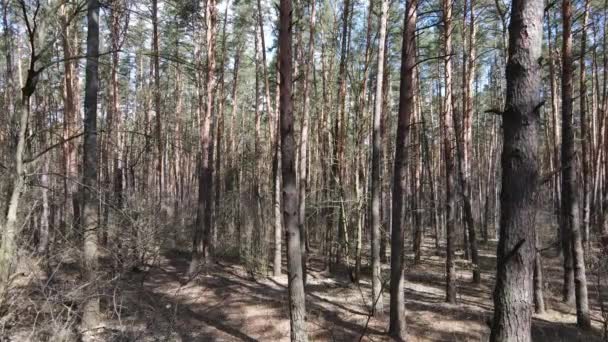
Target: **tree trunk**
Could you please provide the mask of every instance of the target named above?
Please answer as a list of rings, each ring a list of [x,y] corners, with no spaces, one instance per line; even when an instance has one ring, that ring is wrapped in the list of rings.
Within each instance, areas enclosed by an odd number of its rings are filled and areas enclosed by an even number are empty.
[[[336,257],[336,262],[341,270],[343,266],[348,266],[348,240],[347,228],[345,223],[344,208],[343,170],[344,150],[346,123],[345,107],[346,103],[347,79],[347,59],[349,34],[350,0],[344,0],[343,4],[342,31],[338,80],[338,92],[337,103],[338,109],[335,120],[334,131],[334,157],[332,169],[334,184],[334,191],[338,193],[338,203],[336,207],[334,215],[337,219],[338,243]]]
[[[383,156],[381,122],[383,104],[384,68],[385,46],[384,42],[386,37],[389,1],[383,0],[381,7],[381,16],[379,20],[379,38],[376,89],[376,98],[373,117],[371,176],[371,230],[372,240],[371,244],[372,256],[372,314],[383,314],[384,310],[382,291],[382,282],[380,252],[382,219],[380,210],[382,198],[382,190],[381,167],[383,164]]]
[[[70,40],[76,34],[72,34],[69,25],[70,18],[68,16],[69,9],[67,4],[63,3],[60,10],[62,15],[60,16],[62,48],[64,56],[64,83],[63,87],[64,105],[63,138],[66,142],[62,145],[63,150],[65,179],[64,177],[64,193],[65,199],[63,211],[63,219],[65,226],[71,218],[72,226],[78,226],[80,217],[80,204],[77,196],[78,190],[78,172],[77,149],[75,141],[67,141],[77,131],[76,127],[77,113],[77,99],[78,93],[76,89],[78,82],[78,74],[75,69],[76,60],[71,59],[75,52]],[[76,232],[73,231],[67,232],[68,236]],[[71,209],[71,217],[67,215]]]
[[[306,282],[307,240],[306,213],[306,193],[308,186],[308,146],[309,136],[308,129],[309,123],[311,76],[311,72],[314,67],[314,41],[316,17],[316,8],[315,1],[311,1],[310,28],[310,36],[304,71],[303,98],[304,103],[303,108],[299,150],[299,165],[300,169],[298,173],[299,181],[298,192],[299,200],[298,219],[302,245],[302,263],[304,271],[304,282]]]
[[[228,11],[230,7],[230,2],[228,2],[224,12],[222,34],[222,58],[219,70],[220,74],[219,81],[219,95],[217,117],[217,127],[216,142],[215,146],[216,150],[215,171],[215,181],[214,183],[215,187],[214,210],[213,209],[214,216],[213,223],[214,227],[218,226],[217,222],[219,213],[221,208],[222,195],[222,191],[226,189],[222,185],[222,177],[227,178],[227,174],[225,171],[222,175],[222,153],[223,146],[222,141],[224,136],[225,124],[225,90],[226,86],[225,77],[225,67],[227,59],[227,36],[226,31],[228,19]],[[211,241],[211,245],[215,246],[217,242],[217,229],[213,229]],[[221,223],[224,224],[225,220]]]
[[[279,45],[280,95],[281,145],[282,188],[284,208],[283,213],[284,224],[287,232],[289,305],[290,313],[291,341],[303,342],[308,341],[306,323],[305,296],[303,278],[300,232],[298,225],[298,199],[296,189],[295,157],[296,151],[292,94],[292,5],[291,0],[280,0],[279,29]]]
[[[406,177],[408,157],[407,142],[409,131],[410,118],[415,109],[414,97],[415,89],[416,40],[415,39],[417,12],[417,0],[406,2],[403,37],[400,89],[397,134],[395,144],[393,201],[393,209],[391,247],[390,313],[390,319],[389,334],[399,341],[407,341],[407,333],[404,291],[404,259],[405,217],[403,213],[403,198],[407,190],[407,181]]]
[[[265,40],[263,14],[261,4],[261,0],[257,0],[258,14],[258,23],[260,31],[262,63],[263,75],[264,80],[265,92],[266,109],[268,114],[269,120],[269,125],[270,141],[276,137],[273,131],[275,128],[272,123],[273,111],[271,104],[269,81],[267,69],[266,47]]]
[[[192,274],[196,271],[203,258],[211,259],[213,255],[213,250],[214,246],[210,245],[213,227],[211,225],[212,211],[213,163],[213,139],[212,135],[213,108],[215,93],[215,31],[216,15],[215,0],[208,0],[206,6],[206,12],[205,16],[206,22],[207,57],[205,83],[206,95],[204,113],[200,121],[200,143],[201,149],[200,162],[199,187],[196,224],[194,236],[192,257],[189,268],[189,273]]]
[[[275,142],[273,161],[273,172],[274,186],[273,197],[274,219],[274,249],[273,270],[273,274],[276,278],[281,275],[282,260],[282,239],[283,229],[281,217],[282,216],[281,209],[281,157],[280,136],[278,136]],[[277,129],[276,134],[280,134],[280,121],[277,117],[276,122]]]
[[[475,46],[476,40],[476,33],[475,0],[469,0],[469,17],[468,48],[464,80],[465,86],[463,126],[463,145],[462,187],[465,223],[467,229],[471,258],[473,265],[473,282],[477,284],[481,283],[481,275],[479,267],[479,259],[475,223],[475,217],[473,213],[471,185],[472,156],[473,152],[472,140],[473,136],[472,132],[473,102],[473,83],[475,75],[476,59],[476,51]],[[465,17],[467,15],[465,10]]]
[[[451,39],[452,29],[452,2],[449,0],[443,0],[443,27],[444,49],[444,59],[445,89],[443,121],[443,143],[445,166],[446,216],[446,234],[447,238],[446,249],[446,301],[450,303],[456,303],[456,268],[454,258],[455,228],[455,217],[456,213],[454,193],[454,167],[452,141],[453,137],[455,137],[453,129],[453,115],[452,111],[453,107],[452,88],[452,62],[451,58],[452,50],[452,43]]]
[[[22,192],[25,185],[25,170],[23,158],[26,142],[27,127],[30,112],[29,99],[29,95],[24,95],[20,114],[16,148],[14,152],[14,160],[11,189],[6,216],[2,226],[0,226],[0,233],[2,237],[0,245],[0,293],[4,294],[10,282],[10,278],[14,272],[15,266],[17,247],[17,240],[19,229],[17,222],[17,215]]]
[[[98,227],[97,222],[98,218],[97,165],[98,161],[97,140],[97,111],[99,83],[98,78],[99,32],[99,0],[88,0],[87,20],[88,24],[87,33],[86,72],[85,76],[84,129],[84,142],[82,184],[82,221],[84,240],[84,263],[83,268],[86,280],[89,284],[86,298],[83,306],[82,321],[81,326],[84,336],[94,333],[99,324],[100,314],[97,273],[99,263],[98,244]]]
[[[162,134],[161,96],[160,83],[159,44],[158,21],[158,0],[152,0],[152,17],[153,33],[152,42],[154,70],[154,105],[156,124],[156,132],[157,154],[158,152],[156,169],[157,173],[158,201],[159,207],[161,203],[164,189],[163,149]]]
[[[586,66],[585,61],[587,45],[587,29],[589,13],[590,0],[585,0],[584,5],[584,9],[581,38],[581,53],[579,67],[580,74],[579,83],[579,90],[580,94],[579,98],[582,154],[581,156],[582,170],[582,189],[583,195],[582,214],[582,234],[584,246],[590,242],[589,232],[590,222],[591,193],[590,184],[590,163],[593,152],[591,141],[589,134],[589,128],[587,116],[587,95]]]
[[[533,302],[532,289],[536,231],[532,227],[536,226],[537,199],[538,195],[536,191],[539,184],[539,165],[538,146],[540,134],[540,109],[542,102],[540,91],[541,81],[541,67],[538,61],[541,56],[542,34],[543,2],[536,0],[514,0],[512,7],[511,22],[509,29],[509,55],[506,73],[507,81],[506,104],[503,116],[502,189],[501,200],[500,236],[497,251],[497,279],[494,294],[494,316],[490,338],[490,342],[505,341],[531,342],[531,323]]]
[[[546,308],[544,298],[544,282],[543,278],[542,257],[539,248],[538,235],[536,236],[535,247],[534,272],[533,276],[534,286],[533,284],[534,298],[535,313],[540,314],[545,313]]]
[[[388,263],[389,261],[388,249],[392,214],[391,213],[391,183],[389,175],[389,170],[392,163],[391,158],[390,143],[391,139],[387,133],[387,124],[389,119],[390,107],[390,97],[391,93],[390,84],[390,71],[389,63],[390,41],[388,33],[388,25],[384,43],[384,54],[383,58],[384,64],[383,68],[384,72],[382,90],[382,105],[380,129],[380,133],[383,139],[382,143],[382,157],[386,156],[381,166],[381,181],[384,174],[387,181],[381,182],[382,189],[381,206],[381,215],[382,223],[380,240],[381,238],[380,252],[381,262]]]
[[[552,33],[551,17],[549,12],[547,16],[547,23],[548,37],[547,41],[549,53],[549,72],[550,82],[551,104],[551,108],[553,127],[553,164],[556,168],[559,164],[560,158],[559,144],[561,139],[558,122],[559,121],[558,108],[557,81],[557,75],[555,63],[556,58],[554,56],[555,52],[552,46],[553,42]],[[559,212],[561,204],[561,193],[560,178],[558,173],[553,182],[553,189],[556,212]],[[558,237],[561,241],[561,223]]]
[[[562,158],[561,162],[562,182],[562,210],[561,221],[563,234],[564,262],[564,294],[567,301],[571,300],[570,296],[572,284],[574,286],[577,314],[577,323],[579,327],[586,329],[591,327],[589,312],[584,253],[580,228],[580,221],[578,205],[578,193],[574,138],[572,85],[573,73],[572,38],[571,26],[572,22],[572,5],[570,0],[564,0],[562,4],[563,31],[562,50],[562,146],[561,150]]]

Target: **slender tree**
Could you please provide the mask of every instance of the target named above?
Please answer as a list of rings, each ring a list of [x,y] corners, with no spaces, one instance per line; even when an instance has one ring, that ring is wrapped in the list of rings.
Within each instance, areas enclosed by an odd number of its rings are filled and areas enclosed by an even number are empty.
[[[205,13],[206,35],[207,48],[205,84],[206,93],[200,126],[200,147],[201,145],[199,184],[197,212],[196,224],[193,243],[193,251],[189,271],[191,274],[195,272],[202,259],[206,257],[211,258],[213,254],[213,248],[215,247],[210,245],[212,234],[212,208],[213,204],[212,200],[213,174],[213,147],[212,126],[216,80],[215,75],[215,38],[216,12],[215,0],[210,0],[206,2]]]
[[[305,295],[303,277],[300,231],[298,225],[298,197],[296,189],[296,176],[295,163],[296,147],[294,133],[294,121],[292,97],[292,7],[291,0],[281,0],[279,12],[279,59],[280,81],[280,101],[279,105],[281,125],[281,155],[283,206],[284,204],[283,215],[284,223],[287,234],[288,268],[289,272],[288,283],[291,336],[291,341],[304,342],[308,340],[306,325]]]
[[[407,143],[410,119],[415,109],[415,90],[416,38],[415,40],[418,1],[414,0],[406,2],[403,36],[401,66],[401,73],[397,133],[395,144],[393,201],[393,210],[391,244],[391,271],[390,294],[390,320],[389,333],[396,339],[404,342],[407,338],[407,331],[405,309],[404,286],[404,253],[403,249],[405,234],[405,220],[403,200],[407,190],[407,178],[406,180],[408,158]]]
[[[310,27],[310,33],[308,49],[306,56],[306,62],[304,68],[303,100],[304,102],[302,115],[303,115],[300,135],[299,154],[300,159],[298,164],[300,168],[298,173],[299,181],[298,191],[299,201],[298,218],[303,250],[302,251],[304,274],[304,279],[306,282],[306,269],[307,251],[306,247],[307,243],[306,212],[306,194],[308,186],[308,171],[309,157],[308,159],[309,139],[310,96],[312,85],[311,76],[314,66],[314,41],[316,18],[316,0],[311,0]]]
[[[156,168],[157,174],[157,180],[159,205],[161,204],[164,188],[163,150],[162,129],[161,98],[160,79],[160,56],[159,45],[158,0],[152,0],[152,22],[153,30],[152,45],[154,76],[154,86],[153,93],[155,117],[156,125],[155,130],[157,150],[158,155]]]
[[[371,244],[372,254],[372,313],[377,314],[382,314],[384,309],[383,305],[381,267],[380,253],[381,233],[381,228],[382,222],[380,210],[382,195],[382,187],[380,170],[383,163],[381,122],[383,101],[382,100],[383,88],[385,44],[388,16],[389,0],[382,0],[381,15],[379,21],[379,40],[376,89],[376,101],[375,101],[373,118],[371,176],[371,230],[372,240]]]
[[[455,229],[455,219],[456,212],[454,190],[454,171],[453,148],[452,141],[455,136],[454,132],[453,121],[452,72],[452,0],[443,0],[443,19],[444,59],[444,80],[445,92],[443,108],[443,153],[445,161],[445,168],[446,216],[445,223],[447,240],[446,247],[446,301],[450,303],[456,303],[456,269],[454,257]]]
[[[95,0],[88,0],[87,7],[87,39],[84,112],[84,143],[82,181],[82,221],[84,240],[84,264],[85,278],[89,283],[89,294],[85,300],[82,311],[82,329],[85,336],[94,333],[100,319],[100,309],[99,305],[97,273],[99,265],[97,210],[98,203],[97,176],[98,153],[97,148],[97,113],[99,82],[98,70],[99,48],[99,2]]]
[[[571,302],[570,293],[570,287],[574,286],[577,314],[577,324],[581,327],[587,329],[591,327],[589,311],[584,253],[580,228],[580,220],[578,204],[578,195],[573,122],[573,84],[572,34],[571,30],[572,20],[572,5],[570,0],[563,0],[562,5],[563,31],[562,50],[562,145],[561,150],[562,196],[561,221],[563,234],[564,262],[564,299]]]
[[[72,224],[78,224],[80,214],[79,199],[75,196],[78,191],[78,181],[77,148],[74,141],[68,141],[69,137],[73,136],[77,130],[77,112],[78,94],[77,90],[78,80],[78,73],[76,69],[78,61],[73,58],[77,51],[73,45],[72,39],[77,35],[77,29],[73,29],[70,25],[73,17],[67,2],[65,0],[60,7],[61,40],[64,59],[64,83],[63,87],[64,105],[63,138],[65,142],[63,145],[64,171],[65,175],[64,182],[64,194],[65,198],[63,212],[63,219],[66,224],[71,217]]]
[[[344,0],[343,4],[342,25],[342,29],[338,78],[338,87],[337,106],[338,108],[335,119],[333,136],[334,138],[333,145],[334,151],[332,167],[332,177],[334,181],[334,189],[338,194],[338,205],[334,206],[337,212],[333,215],[337,220],[338,243],[336,257],[336,263],[341,267],[343,263],[348,265],[348,235],[344,213],[344,191],[343,186],[344,179],[343,175],[344,171],[344,156],[346,125],[347,125],[345,111],[346,104],[347,82],[348,43],[350,35],[349,25],[351,0]]]

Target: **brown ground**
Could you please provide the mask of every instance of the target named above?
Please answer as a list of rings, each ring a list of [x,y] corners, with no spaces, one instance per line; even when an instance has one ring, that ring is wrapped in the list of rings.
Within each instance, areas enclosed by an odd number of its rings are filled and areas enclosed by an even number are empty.
[[[289,341],[289,333],[286,276],[275,278],[257,274],[255,280],[241,264],[224,259],[206,266],[193,278],[187,278],[189,253],[170,250],[144,268],[140,267],[120,276],[107,272],[111,280],[100,281],[99,287],[105,289],[102,300],[106,326],[101,332],[99,340],[120,342],[147,341]],[[482,282],[479,286],[471,283],[470,265],[462,258],[458,260],[458,305],[444,303],[444,256],[435,254],[431,239],[426,239],[421,264],[409,268],[406,273],[406,304],[411,341],[487,341],[489,336],[488,322],[492,314],[492,294],[495,272],[495,240],[480,247]],[[73,250],[56,250],[50,273],[42,272],[35,258],[23,263],[7,305],[0,305],[0,341],[38,341],[75,342],[78,323],[78,305],[82,302],[83,288],[77,261],[79,254]],[[359,286],[323,271],[322,259],[313,251],[309,260],[309,276],[306,288],[309,336],[311,341],[387,341],[388,316],[370,318],[368,311],[370,293],[369,268],[364,267],[362,279]],[[544,252],[545,296],[549,309],[546,314],[534,316],[533,329],[534,341],[568,341],[601,342],[602,324],[595,277],[592,270],[588,271],[589,293],[594,328],[592,332],[582,333],[575,326],[574,309],[560,302],[562,267],[554,250],[549,249]],[[388,312],[389,304],[387,280],[383,305]],[[388,279],[388,265],[383,266],[384,277]],[[409,254],[408,265],[413,260]]]
[[[257,280],[249,276],[242,266],[225,261],[207,267],[194,279],[186,279],[187,254],[171,252],[165,254],[157,267],[153,267],[146,273],[132,274],[128,281],[131,289],[122,293],[125,302],[118,306],[124,308],[114,313],[113,341],[289,341],[289,333],[286,276],[275,278],[259,276]],[[422,263],[407,271],[406,296],[411,341],[486,341],[489,335],[488,320],[491,316],[492,306],[491,294],[494,280],[495,242],[482,247],[482,284],[477,286],[470,283],[471,278],[465,261],[459,261],[459,305],[444,304],[444,258],[431,255],[429,239]],[[309,336],[314,341],[387,341],[388,317],[370,319],[367,313],[370,295],[370,279],[364,278],[359,286],[341,281],[322,271],[322,264],[316,256],[310,262],[309,282],[306,287]],[[557,257],[545,261],[547,284],[547,303],[550,308],[545,315],[534,317],[533,336],[535,341],[601,341],[601,318],[596,300],[596,293],[590,285],[590,299],[593,307],[594,331],[585,334],[576,329],[574,312],[555,300],[559,292],[561,271]],[[388,311],[388,292],[384,298],[385,307]]]

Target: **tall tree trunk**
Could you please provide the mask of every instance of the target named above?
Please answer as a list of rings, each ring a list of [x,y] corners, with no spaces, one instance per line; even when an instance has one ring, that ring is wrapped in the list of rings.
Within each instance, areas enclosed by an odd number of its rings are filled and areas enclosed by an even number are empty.
[[[562,204],[561,221],[563,234],[564,262],[564,299],[570,301],[571,288],[574,284],[577,314],[577,324],[582,328],[589,329],[591,326],[589,313],[587,287],[584,254],[580,229],[580,221],[578,205],[578,195],[574,137],[572,84],[573,74],[572,37],[571,27],[572,21],[572,5],[570,0],[563,0],[562,5],[563,33],[562,58],[562,145],[561,151],[562,157],[561,163],[562,181]]]
[[[590,170],[590,163],[593,152],[591,141],[589,134],[589,128],[587,116],[587,92],[586,69],[586,65],[585,61],[587,45],[587,27],[588,23],[590,0],[585,0],[584,5],[584,9],[581,38],[581,47],[579,69],[580,73],[579,84],[579,90],[580,94],[579,98],[582,154],[581,156],[582,170],[582,191],[583,195],[582,214],[582,235],[584,244],[590,242],[589,236],[591,197],[592,192],[590,188],[591,173]]]
[[[455,137],[453,124],[452,72],[452,40],[451,36],[452,32],[452,2],[449,0],[443,0],[443,27],[444,49],[444,63],[445,89],[443,121],[444,125],[443,130],[443,143],[445,166],[446,216],[446,234],[447,238],[446,249],[446,301],[450,303],[456,303],[456,269],[454,257],[455,229],[455,217],[456,213],[454,193],[454,166],[452,140]]]
[[[269,119],[269,125],[270,141],[275,138],[273,120],[271,120],[274,115],[275,111],[274,112],[271,106],[271,99],[270,94],[269,79],[267,69],[266,47],[265,40],[263,12],[262,11],[261,0],[257,0],[258,14],[258,23],[260,31],[262,62],[262,68],[263,72],[264,84],[266,107]]]
[[[542,104],[540,89],[541,83],[541,69],[538,61],[541,56],[542,34],[543,2],[538,0],[513,0],[509,30],[509,53],[506,71],[507,85],[505,111],[503,115],[502,187],[501,202],[500,235],[497,251],[497,279],[494,292],[494,316],[490,338],[491,342],[519,341],[524,342],[531,341],[531,310],[533,306],[532,285],[535,251],[537,199],[537,190],[539,183],[539,165],[538,146],[540,134],[540,108]]]
[[[390,314],[390,320],[389,333],[396,339],[400,341],[407,341],[407,333],[404,291],[404,260],[405,216],[403,212],[403,198],[407,191],[407,182],[406,178],[408,157],[407,144],[410,120],[415,108],[414,98],[415,90],[416,39],[415,39],[417,12],[417,0],[406,2],[403,36],[400,89],[397,134],[395,144],[393,201],[393,208],[391,248]]]
[[[379,39],[376,90],[376,99],[374,107],[372,141],[371,182],[371,230],[372,240],[371,244],[372,256],[372,314],[383,314],[384,310],[382,291],[382,282],[380,252],[382,217],[380,210],[382,198],[381,165],[383,165],[381,120],[383,104],[382,100],[384,81],[383,82],[384,72],[385,42],[387,27],[389,0],[383,0],[381,7],[381,16],[379,20]]]
[[[302,262],[304,273],[304,282],[306,282],[306,274],[307,248],[308,240],[306,222],[306,193],[308,186],[307,180],[308,176],[308,157],[309,123],[311,76],[311,71],[314,71],[314,41],[316,17],[316,1],[311,1],[310,26],[310,34],[308,50],[304,70],[303,99],[304,103],[303,108],[299,150],[299,165],[300,169],[298,173],[299,180],[298,193],[299,198],[298,219],[301,236],[302,246]]]
[[[344,208],[343,169],[344,149],[346,125],[346,118],[345,114],[347,83],[347,61],[349,33],[350,4],[350,0],[344,0],[343,6],[342,30],[338,82],[338,95],[337,100],[338,109],[335,120],[334,131],[334,152],[332,169],[334,184],[334,189],[338,194],[338,203],[335,207],[336,211],[334,215],[337,219],[338,243],[336,257],[336,262],[340,268],[346,264],[348,267],[348,247],[347,228],[345,223]]]
[[[121,204],[120,193],[116,193],[116,189],[122,189],[121,164],[121,137],[120,128],[121,118],[119,106],[120,99],[118,73],[119,71],[119,52],[121,45],[120,38],[121,28],[120,24],[123,8],[120,0],[116,0],[112,2],[112,8],[110,14],[110,42],[112,50],[111,55],[110,80],[110,103],[107,110],[107,130],[105,133],[102,167],[105,163],[104,182],[105,187],[104,190],[105,197],[104,214],[111,220],[113,215],[111,212],[116,208],[120,209]],[[109,227],[106,221],[106,226],[103,231],[102,245],[106,246],[109,234],[113,237],[115,242],[122,244],[118,236],[117,223],[112,221]],[[121,184],[116,184],[112,187],[112,181],[121,183]],[[114,231],[109,231],[111,227]]]
[[[72,226],[77,226],[80,218],[80,204],[77,196],[78,190],[78,172],[77,149],[76,145],[74,141],[68,141],[69,137],[73,136],[77,130],[76,128],[77,112],[77,94],[78,74],[75,69],[75,64],[77,61],[71,58],[76,52],[70,40],[75,36],[70,29],[69,25],[70,21],[68,4],[64,2],[61,7],[61,14],[60,18],[62,47],[64,56],[64,83],[63,87],[64,107],[63,134],[63,138],[66,142],[63,144],[64,170],[65,175],[64,182],[64,195],[65,199],[63,211],[63,215],[64,225],[71,218]],[[68,217],[68,213],[71,209],[71,217]],[[73,234],[74,230],[68,233],[68,235]]]
[[[237,153],[236,136],[236,119],[238,111],[238,87],[240,63],[240,59],[242,50],[241,46],[237,46],[235,53],[233,68],[233,81],[231,93],[231,103],[232,107],[231,114],[231,119],[229,129],[229,133],[230,141],[227,145],[227,154],[226,152],[227,159],[226,163],[228,169],[226,182],[226,188],[233,192],[236,188],[238,183],[237,176],[238,178],[238,172],[234,163],[234,157]],[[236,226],[236,220],[234,217],[230,225],[232,227]],[[240,239],[240,232],[237,239]],[[239,250],[240,248],[240,242],[239,244]]]
[[[212,212],[213,164],[213,146],[212,127],[216,79],[215,78],[215,35],[216,13],[215,0],[208,0],[205,8],[207,54],[205,82],[206,95],[203,116],[200,121],[200,144],[201,148],[200,163],[199,187],[196,224],[193,245],[192,257],[189,268],[190,275],[195,272],[203,258],[208,258],[210,262],[214,252],[214,247],[210,243],[213,232],[212,221]]]
[[[354,185],[356,209],[355,208],[356,215],[355,222],[356,220],[355,249],[355,265],[353,281],[359,283],[361,276],[361,259],[363,242],[362,239],[364,218],[367,214],[363,208],[366,202],[363,197],[365,178],[365,172],[363,168],[365,156],[360,154],[356,154],[354,162]],[[354,128],[359,134],[356,134],[354,138],[354,146],[355,150],[360,150],[364,133],[363,132],[362,123],[366,122],[368,93],[367,88],[368,86],[371,55],[372,31],[373,1],[369,1],[367,16],[367,28],[365,48],[365,55],[363,65],[363,72],[356,110],[356,122],[361,126]]]
[[[559,164],[560,158],[560,151],[559,149],[561,137],[558,123],[559,119],[558,110],[557,80],[556,63],[555,53],[552,46],[553,42],[552,33],[551,17],[550,12],[547,16],[547,24],[548,36],[547,43],[550,56],[549,65],[550,88],[551,98],[551,108],[553,127],[553,164],[556,168]],[[561,193],[560,178],[559,175],[553,180],[553,189],[556,212],[559,212],[561,205]],[[560,228],[558,237],[561,241],[561,226]]]
[[[273,270],[273,274],[276,278],[281,275],[282,260],[282,239],[283,229],[281,217],[282,216],[281,207],[281,158],[280,135],[275,140],[274,154],[273,159],[273,177],[274,181],[273,196],[274,220],[274,247]],[[277,116],[275,123],[277,127],[276,134],[280,134],[280,121]]]
[[[289,274],[288,281],[291,336],[291,341],[304,342],[308,340],[306,325],[305,295],[303,277],[300,233],[298,225],[298,199],[296,189],[295,155],[296,151],[292,94],[292,5],[291,0],[280,0],[279,27],[279,49],[280,93],[281,145],[282,188],[284,208],[283,217],[287,235],[288,265]]]
[[[481,274],[479,266],[479,261],[477,241],[475,225],[475,217],[473,211],[472,203],[471,180],[473,147],[472,120],[474,111],[473,107],[474,103],[473,99],[475,71],[476,65],[476,33],[475,0],[470,0],[469,5],[469,14],[468,49],[464,79],[465,83],[463,130],[463,174],[462,181],[464,210],[465,222],[468,233],[468,238],[470,247],[471,259],[473,266],[473,282],[477,284],[481,282]]]
[[[153,92],[154,100],[154,107],[156,123],[156,132],[157,154],[158,152],[156,170],[157,168],[158,203],[161,204],[164,188],[163,150],[162,131],[161,97],[160,88],[160,66],[159,62],[160,58],[159,53],[158,13],[158,0],[152,0],[152,15],[153,35],[152,43],[153,53],[154,75],[154,88]]]
[[[572,80],[573,76],[572,53],[572,35],[571,31],[572,11],[570,0],[565,0],[562,5],[563,27],[562,60],[562,99],[561,132],[562,137],[561,148],[561,166],[560,170],[561,180],[561,199],[559,220],[561,235],[561,242],[564,268],[562,293],[564,302],[571,304],[575,303],[573,258],[571,245],[572,235],[571,224],[579,224],[578,211],[575,207],[578,199],[574,192],[576,179],[574,135],[572,119]]]
[[[97,273],[99,263],[98,244],[98,227],[97,172],[98,155],[97,146],[97,110],[99,85],[98,76],[99,34],[99,0],[88,0],[87,21],[87,41],[85,85],[84,120],[84,142],[82,184],[82,221],[84,240],[84,264],[85,278],[89,283],[88,294],[83,305],[82,320],[82,328],[85,336],[95,332],[100,320],[100,314]]]
[[[387,135],[387,122],[390,110],[389,106],[390,100],[390,78],[389,55],[389,35],[386,33],[384,43],[384,54],[383,58],[384,64],[383,68],[384,72],[382,90],[383,90],[381,100],[382,104],[380,130],[380,134],[384,140],[381,141],[382,147],[382,156],[387,156],[381,165],[381,181],[382,179],[382,174],[386,175],[386,179],[389,180],[389,165],[391,165],[389,145],[390,145],[389,133]],[[380,182],[383,187],[381,201],[381,233],[380,237],[381,241],[380,248],[380,252],[381,262],[386,263],[389,261],[388,250],[391,222],[391,201],[390,197],[391,193],[391,181]]]
[[[218,107],[217,114],[217,121],[215,139],[215,152],[214,169],[215,175],[214,185],[215,183],[212,225],[217,228],[218,216],[221,208],[222,184],[221,180],[222,176],[222,143],[224,132],[224,119],[225,115],[224,111],[225,105],[225,67],[227,56],[226,32],[228,17],[228,10],[231,4],[227,2],[224,12],[222,27],[222,39],[221,62],[219,68],[219,78],[218,82],[219,92],[217,103]],[[215,246],[217,242],[217,230],[213,229],[210,239],[211,245]]]

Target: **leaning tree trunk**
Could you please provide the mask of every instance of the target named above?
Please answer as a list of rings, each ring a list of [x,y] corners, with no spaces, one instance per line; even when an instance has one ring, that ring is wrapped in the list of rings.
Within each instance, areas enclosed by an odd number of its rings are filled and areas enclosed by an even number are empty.
[[[15,267],[15,260],[17,248],[16,241],[18,233],[17,214],[22,191],[25,185],[25,171],[23,158],[26,142],[27,125],[29,116],[29,95],[24,94],[19,123],[19,127],[16,147],[14,153],[14,162],[10,197],[6,216],[3,223],[0,227],[0,233],[2,237],[0,247],[0,294],[4,295]],[[4,303],[4,297],[0,302]]]
[[[284,208],[283,213],[284,224],[287,231],[288,268],[289,272],[288,284],[291,334],[291,341],[307,342],[305,299],[303,276],[300,232],[298,225],[298,200],[296,188],[295,156],[296,152],[292,95],[292,5],[291,0],[280,0],[279,29],[279,58],[280,80],[280,97],[281,145],[282,188]]]
[[[500,236],[497,251],[497,279],[494,294],[494,305],[495,309],[490,341],[516,341],[520,342],[531,341],[531,323],[533,303],[532,284],[535,253],[535,218],[537,210],[537,190],[539,183],[539,164],[538,145],[541,132],[540,123],[540,109],[543,103],[540,92],[541,84],[541,67],[538,61],[541,57],[542,35],[543,1],[538,0],[513,0],[511,22],[509,29],[509,56],[506,70],[507,86],[505,111],[503,115],[502,190],[501,199]]]
[[[395,148],[393,200],[391,246],[391,269],[390,292],[390,321],[389,332],[396,340],[405,341],[407,337],[404,290],[404,253],[403,249],[404,243],[406,222],[404,213],[403,198],[406,193],[407,181],[406,177],[408,153],[407,148],[407,139],[409,132],[410,118],[415,109],[414,99],[415,88],[416,40],[415,42],[417,0],[406,2],[406,12],[404,22],[401,69],[399,107]]]

